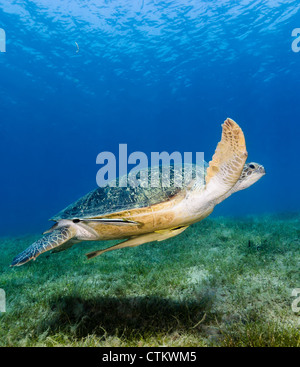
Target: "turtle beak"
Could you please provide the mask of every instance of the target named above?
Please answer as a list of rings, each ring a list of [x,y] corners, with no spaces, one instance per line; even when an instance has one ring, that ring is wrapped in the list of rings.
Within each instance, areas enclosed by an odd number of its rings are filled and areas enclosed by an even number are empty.
[[[264,167],[262,166],[260,166],[258,170],[259,173],[263,175],[267,174],[266,173],[266,171]]]

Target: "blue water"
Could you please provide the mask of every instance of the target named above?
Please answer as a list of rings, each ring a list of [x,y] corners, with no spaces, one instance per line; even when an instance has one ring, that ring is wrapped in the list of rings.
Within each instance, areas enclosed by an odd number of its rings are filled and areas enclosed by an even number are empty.
[[[0,27],[6,31],[6,52],[0,53],[1,211],[0,235],[17,234],[42,231],[48,228],[47,219],[96,186],[96,156],[104,150],[117,154],[120,142],[128,144],[128,152],[142,151],[150,155],[151,151],[202,151],[209,162],[221,135],[221,124],[228,116],[237,121],[244,131],[250,160],[265,165],[267,175],[249,189],[235,194],[215,209],[214,215],[241,215],[295,211],[299,209],[299,132],[300,54],[292,51],[292,30],[300,27],[300,5],[298,1],[270,1],[130,0],[68,0],[2,1],[0,5]]]

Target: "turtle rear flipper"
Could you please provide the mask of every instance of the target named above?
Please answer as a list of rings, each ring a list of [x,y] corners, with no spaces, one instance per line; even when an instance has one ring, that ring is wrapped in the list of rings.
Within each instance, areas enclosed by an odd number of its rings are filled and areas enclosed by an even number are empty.
[[[34,260],[41,254],[45,252],[58,247],[64,244],[72,239],[76,234],[76,230],[71,226],[63,226],[56,229],[51,232],[35,242],[25,250],[15,257],[12,262],[11,266],[19,266],[24,264],[32,259]]]

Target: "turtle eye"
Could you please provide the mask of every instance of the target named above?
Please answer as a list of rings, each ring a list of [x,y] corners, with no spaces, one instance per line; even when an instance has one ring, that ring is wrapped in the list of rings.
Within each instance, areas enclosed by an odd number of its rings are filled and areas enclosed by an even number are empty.
[[[252,169],[255,169],[255,166],[252,164],[251,164],[248,166]]]

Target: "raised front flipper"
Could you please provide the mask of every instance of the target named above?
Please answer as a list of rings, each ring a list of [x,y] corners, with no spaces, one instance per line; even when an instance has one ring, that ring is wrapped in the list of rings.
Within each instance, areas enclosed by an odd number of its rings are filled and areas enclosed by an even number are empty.
[[[243,132],[239,125],[231,119],[228,118],[223,124],[222,137],[221,141],[218,144],[214,155],[207,170],[207,174],[205,179],[206,183],[206,191],[209,195],[209,200],[213,200],[226,194],[237,182],[241,175],[248,153],[247,155],[245,140]],[[195,189],[197,189],[197,185],[195,185]]]
[[[34,260],[41,254],[45,252],[58,247],[64,244],[72,239],[76,234],[76,229],[70,226],[62,226],[54,230],[40,239],[35,242],[25,250],[15,257],[12,262],[11,266],[19,266],[24,264],[32,259]]]

